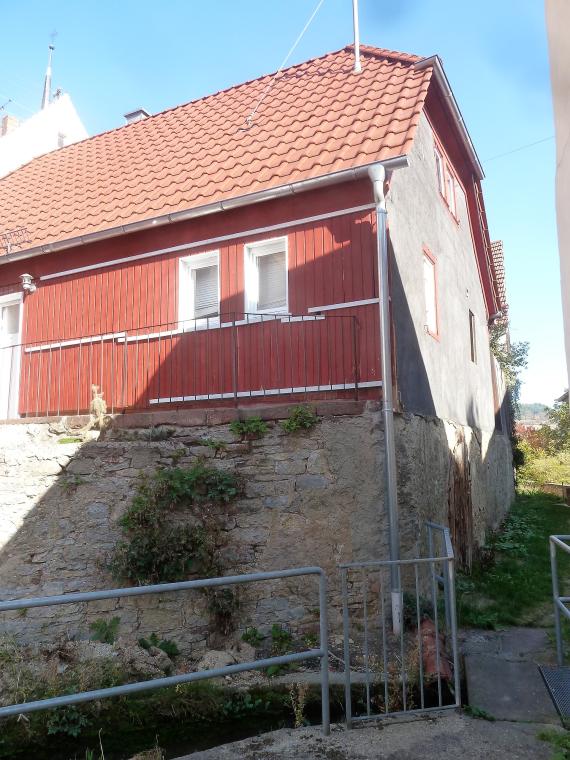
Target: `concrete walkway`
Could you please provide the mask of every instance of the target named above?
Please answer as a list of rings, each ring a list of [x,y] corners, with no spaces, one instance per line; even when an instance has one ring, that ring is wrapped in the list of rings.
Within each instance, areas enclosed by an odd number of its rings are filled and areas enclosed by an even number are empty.
[[[553,664],[554,653],[545,629],[535,628],[513,628],[498,632],[470,631],[464,633],[463,649],[467,690],[467,702],[473,708],[479,708],[498,720],[517,721],[530,721],[560,725],[560,720],[538,670],[538,664]]]
[[[543,725],[479,720],[455,713],[447,713],[445,717],[399,721],[386,720],[350,731],[334,726],[330,737],[323,737],[318,728],[285,729],[193,754],[178,760],[425,760],[432,757],[441,760],[488,760],[498,758],[513,760],[549,760],[553,754],[551,745],[537,739],[537,733],[547,727]]]

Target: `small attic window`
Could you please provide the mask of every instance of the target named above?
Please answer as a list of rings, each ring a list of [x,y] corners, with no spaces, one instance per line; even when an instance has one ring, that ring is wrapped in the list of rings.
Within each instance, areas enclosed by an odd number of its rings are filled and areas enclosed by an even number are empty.
[[[59,131],[57,138],[57,148],[61,148],[65,146],[66,135],[64,133],[60,132]]]
[[[455,219],[458,220],[457,213],[456,188],[458,181],[455,173],[449,160],[440,145],[436,142],[434,149],[435,158],[437,183],[440,194]]]

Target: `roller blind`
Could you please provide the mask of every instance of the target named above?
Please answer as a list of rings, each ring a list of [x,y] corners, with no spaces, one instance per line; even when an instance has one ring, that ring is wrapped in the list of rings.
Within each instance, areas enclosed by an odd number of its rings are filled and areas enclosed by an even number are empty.
[[[194,318],[200,318],[217,315],[219,311],[218,294],[218,265],[196,268],[193,273],[194,277]]]
[[[287,276],[285,251],[274,253],[263,255],[257,257],[258,277],[258,301],[257,308],[260,310],[266,310],[286,307],[286,280]]]

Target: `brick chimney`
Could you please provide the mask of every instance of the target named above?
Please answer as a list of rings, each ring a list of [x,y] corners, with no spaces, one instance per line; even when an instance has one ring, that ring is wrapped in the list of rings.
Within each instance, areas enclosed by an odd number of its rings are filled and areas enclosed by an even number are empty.
[[[4,136],[19,126],[19,119],[15,116],[8,114],[3,116],[1,121],[0,136]]]

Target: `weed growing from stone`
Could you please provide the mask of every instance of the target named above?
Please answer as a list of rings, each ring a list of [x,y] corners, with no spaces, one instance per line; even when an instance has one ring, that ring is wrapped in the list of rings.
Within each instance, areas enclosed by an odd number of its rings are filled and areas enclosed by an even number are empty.
[[[60,444],[64,444],[81,443],[83,439],[79,437],[73,436],[67,436],[69,437],[64,437],[58,438],[57,443]]]
[[[258,417],[252,417],[245,420],[238,420],[231,423],[229,427],[231,431],[234,435],[238,436],[243,440],[253,440],[262,438],[266,434],[269,429],[267,423]]]
[[[78,475],[72,474],[67,474],[64,478],[60,480],[60,484],[63,489],[67,495],[74,493],[80,485],[85,484],[87,481],[82,477]]]
[[[242,641],[246,643],[255,648],[259,648],[264,640],[265,638],[256,627],[251,626],[251,627],[246,628],[244,632],[241,637]]]
[[[493,722],[496,720],[495,717],[483,709],[475,706],[466,705],[464,709],[465,714],[469,715],[471,717],[488,721]]]
[[[175,642],[169,639],[160,639],[154,631],[148,638],[139,638],[138,643],[143,649],[148,650],[155,647],[163,651],[172,659],[180,654],[180,650]]]
[[[300,405],[293,408],[289,415],[289,417],[281,423],[283,430],[288,433],[293,433],[299,431],[312,429],[318,422],[318,418],[313,409],[306,405]]]
[[[206,446],[214,451],[214,456],[217,456],[224,452],[227,448],[227,444],[225,442],[210,438],[200,440],[200,445]]]
[[[113,644],[116,640],[121,618],[117,617],[113,617],[110,621],[100,618],[95,621],[90,625],[91,637],[92,640],[108,644]]]
[[[305,715],[305,709],[307,698],[309,691],[309,683],[294,683],[290,685],[289,694],[294,715],[294,724],[295,728],[300,728],[306,724]]]

